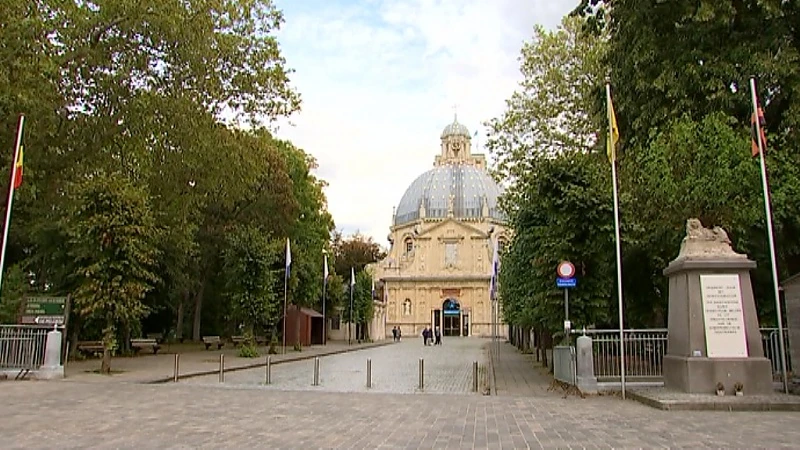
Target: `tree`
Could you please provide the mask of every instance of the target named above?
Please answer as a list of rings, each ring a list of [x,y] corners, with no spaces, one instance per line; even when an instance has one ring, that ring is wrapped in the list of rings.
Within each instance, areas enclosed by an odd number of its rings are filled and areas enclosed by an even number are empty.
[[[334,255],[334,271],[344,279],[349,280],[351,269],[359,272],[369,264],[379,261],[384,258],[386,254],[377,243],[374,242],[371,237],[365,236],[357,232],[348,238],[344,238],[340,232],[334,232],[332,242],[332,248]]]
[[[607,37],[584,32],[582,28],[583,19],[576,17],[566,17],[556,31],[549,31],[540,26],[535,26],[532,40],[523,44],[520,69],[524,78],[519,87],[506,102],[506,111],[499,117],[487,122],[490,129],[487,146],[497,162],[493,169],[496,178],[509,185],[504,200],[507,208],[512,208],[518,194],[519,180],[532,170],[539,158],[564,152],[590,152],[596,147],[598,122],[592,117],[607,69],[602,63],[607,47]]]
[[[352,301],[352,317],[349,304],[350,298],[350,278],[348,277],[347,299],[348,303],[344,309],[344,318],[346,322],[355,324],[361,327],[364,331],[363,335],[365,339],[369,339],[368,332],[368,324],[374,315],[374,306],[372,292],[372,277],[367,270],[362,270],[356,273]],[[360,339],[360,336],[354,336],[355,338]]]
[[[226,239],[227,247],[224,251],[223,260],[223,267],[225,278],[225,294],[230,304],[230,317],[243,328],[245,336],[252,340],[256,327],[271,330],[281,317],[282,300],[276,293],[279,282],[273,267],[281,254],[282,242],[270,241],[267,235],[256,227],[245,225],[232,230]]]
[[[73,201],[70,212],[64,219],[63,228],[68,238],[68,251],[77,263],[72,277],[76,279],[75,304],[83,315],[99,321],[103,329],[104,352],[101,368],[101,373],[110,373],[110,353],[117,347],[116,334],[119,326],[130,330],[148,311],[142,300],[158,279],[153,270],[157,254],[155,243],[159,234],[145,192],[121,175],[98,172],[91,177],[77,182],[72,186],[69,193]]]

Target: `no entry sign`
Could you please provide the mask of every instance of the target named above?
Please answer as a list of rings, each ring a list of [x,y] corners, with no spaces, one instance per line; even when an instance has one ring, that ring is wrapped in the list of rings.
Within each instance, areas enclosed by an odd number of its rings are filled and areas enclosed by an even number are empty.
[[[575,273],[575,267],[571,262],[567,261],[563,261],[558,265],[557,272],[559,278],[565,279],[569,279],[574,277]]]

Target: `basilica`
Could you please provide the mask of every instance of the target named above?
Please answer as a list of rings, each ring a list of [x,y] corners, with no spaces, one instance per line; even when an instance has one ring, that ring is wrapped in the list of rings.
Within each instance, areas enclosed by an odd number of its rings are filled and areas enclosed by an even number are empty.
[[[403,336],[419,336],[425,327],[439,328],[444,336],[491,336],[494,332],[503,336],[502,314],[490,294],[495,245],[500,252],[510,239],[510,232],[506,227],[506,219],[497,202],[502,191],[487,172],[485,155],[472,153],[472,142],[469,130],[455,119],[441,133],[440,153],[435,156],[433,167],[416,178],[406,190],[395,210],[388,238],[390,247],[387,257],[370,268],[375,281],[383,293],[380,311],[385,336],[392,336],[392,328],[399,327]]]

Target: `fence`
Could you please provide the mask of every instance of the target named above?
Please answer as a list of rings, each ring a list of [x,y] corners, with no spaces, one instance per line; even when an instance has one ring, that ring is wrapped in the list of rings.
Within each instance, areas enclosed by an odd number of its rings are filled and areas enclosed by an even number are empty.
[[[640,379],[644,381],[662,378],[663,368],[663,357],[667,351],[667,329],[634,329],[624,330],[626,377],[630,379]],[[620,361],[619,330],[609,330],[585,330],[586,335],[593,339],[593,355],[595,374],[599,380],[615,379],[620,377]],[[779,348],[778,330],[774,328],[762,328],[761,331],[764,354],[771,362],[773,374],[781,374],[781,364]],[[788,337],[788,331],[784,329],[784,336],[786,347],[787,370],[791,371],[792,364],[789,358]],[[583,334],[584,332],[572,331],[576,334]]]
[[[52,329],[33,326],[17,325],[0,325],[0,370],[12,369],[27,370],[38,369],[44,362],[47,333]]]

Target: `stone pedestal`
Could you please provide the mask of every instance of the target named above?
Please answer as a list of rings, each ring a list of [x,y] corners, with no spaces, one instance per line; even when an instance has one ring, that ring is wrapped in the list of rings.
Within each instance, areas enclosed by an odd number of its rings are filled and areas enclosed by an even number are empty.
[[[47,334],[44,363],[40,368],[37,374],[37,379],[58,379],[64,377],[64,368],[61,363],[62,333],[55,329]]]
[[[597,379],[594,372],[593,361],[592,339],[585,335],[577,338],[576,350],[577,368],[577,375],[576,379],[578,388],[585,393],[594,394],[598,392]]]
[[[739,254],[722,252],[698,255],[685,255],[682,248],[682,254],[665,269],[664,273],[669,279],[668,352],[663,361],[664,387],[688,393],[714,393],[718,382],[724,385],[726,394],[733,395],[735,383],[742,383],[745,395],[773,393],[771,363],[764,356],[749,271],[757,266],[754,262]]]

